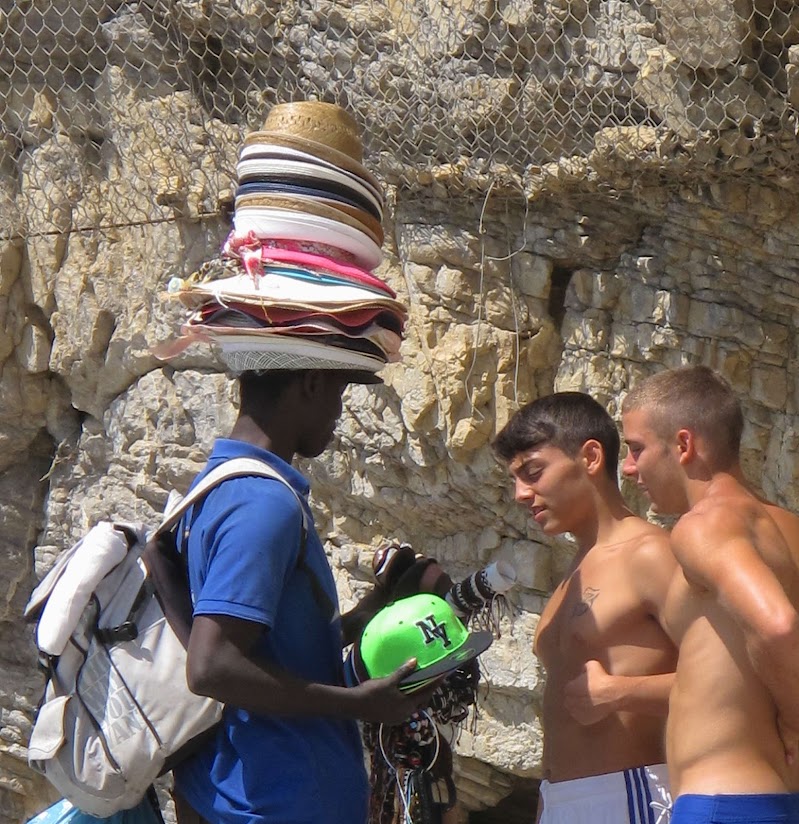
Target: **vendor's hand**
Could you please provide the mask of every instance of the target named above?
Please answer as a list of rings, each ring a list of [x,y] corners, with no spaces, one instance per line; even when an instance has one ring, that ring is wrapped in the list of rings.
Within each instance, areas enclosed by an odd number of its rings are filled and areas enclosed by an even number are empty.
[[[355,606],[341,617],[342,633],[342,642],[344,647],[354,643],[360,636],[367,624],[375,614],[388,603],[388,593],[380,587],[374,587],[361,598]]]
[[[616,678],[608,673],[598,660],[589,660],[585,664],[582,672],[566,684],[564,690],[564,705],[568,711],[579,724],[587,726],[601,721],[617,709],[618,690]]]
[[[360,705],[358,715],[361,720],[392,725],[400,724],[411,716],[415,711],[428,707],[433,694],[443,679],[439,679],[420,689],[409,693],[401,690],[399,686],[402,680],[416,669],[416,659],[411,659],[391,675],[384,678],[369,680],[351,689],[358,692]]]

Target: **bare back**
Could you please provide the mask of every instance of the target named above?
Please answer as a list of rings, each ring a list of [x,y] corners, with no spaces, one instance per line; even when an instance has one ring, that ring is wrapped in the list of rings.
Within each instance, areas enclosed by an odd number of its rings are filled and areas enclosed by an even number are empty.
[[[669,582],[676,567],[665,533],[658,528],[632,516],[621,523],[613,537],[613,542],[594,546],[584,554],[564,581],[558,586],[542,614],[537,631],[534,650],[547,671],[543,713],[544,735],[544,765],[547,779],[554,782],[595,775],[664,761],[664,717],[616,711],[595,724],[581,725],[566,709],[563,698],[565,685],[580,674],[587,661],[597,660],[613,675],[647,675],[674,672],[677,650],[658,623],[658,604],[664,603]]]
[[[777,711],[773,697],[751,664],[745,632],[745,599],[758,594],[758,583],[765,576],[780,585],[794,606],[799,605],[799,517],[758,499],[730,478],[680,519],[672,534],[674,552],[683,569],[674,577],[667,600],[666,617],[670,633],[677,639],[680,650],[676,680],[671,694],[667,732],[667,751],[672,788],[675,794],[767,793],[799,790],[799,769],[788,766],[776,723]]]

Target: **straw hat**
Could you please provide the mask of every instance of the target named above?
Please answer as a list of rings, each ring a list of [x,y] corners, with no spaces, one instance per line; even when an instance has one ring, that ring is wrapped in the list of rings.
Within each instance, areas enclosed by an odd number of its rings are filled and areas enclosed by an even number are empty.
[[[352,382],[367,383],[382,383],[382,379],[375,373],[385,366],[385,360],[353,350],[299,337],[241,334],[236,336],[228,335],[215,335],[212,330],[207,330],[211,339],[216,345],[222,360],[235,373],[254,370],[290,369],[294,370],[317,369],[354,372]]]
[[[264,123],[263,130],[251,133],[245,137],[244,144],[263,143],[272,143],[314,154],[363,178],[379,188],[379,183],[363,165],[363,150],[357,123],[351,115],[338,105],[314,101],[299,101],[274,105]]]

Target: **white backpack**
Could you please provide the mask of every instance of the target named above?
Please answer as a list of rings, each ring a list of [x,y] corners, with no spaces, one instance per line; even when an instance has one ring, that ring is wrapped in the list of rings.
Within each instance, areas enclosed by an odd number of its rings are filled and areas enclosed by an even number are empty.
[[[143,523],[99,523],[59,559],[31,595],[24,617],[37,623],[37,643],[47,682],[28,747],[29,765],[44,774],[57,790],[78,809],[101,818],[137,805],[155,779],[181,759],[204,732],[208,734],[221,718],[222,704],[190,692],[186,677],[186,649],[191,622],[191,605],[185,564],[176,551],[172,531],[185,511],[217,485],[230,477],[258,475],[277,479],[294,491],[285,479],[263,461],[241,458],[229,460],[209,473],[184,499],[171,497],[163,521],[155,531]],[[298,566],[303,566],[307,520],[302,504],[303,538]]]

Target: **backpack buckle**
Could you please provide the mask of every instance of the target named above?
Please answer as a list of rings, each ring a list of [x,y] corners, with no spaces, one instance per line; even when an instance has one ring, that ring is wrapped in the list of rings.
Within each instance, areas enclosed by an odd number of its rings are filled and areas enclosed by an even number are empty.
[[[134,640],[138,637],[138,629],[135,623],[131,621],[127,621],[116,627],[102,628],[97,629],[96,634],[99,640],[103,643],[108,645],[123,642],[128,642]]]

